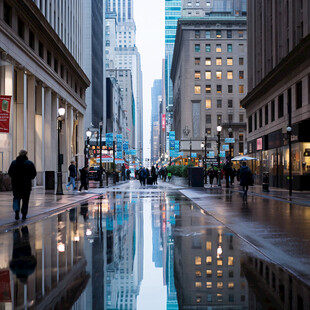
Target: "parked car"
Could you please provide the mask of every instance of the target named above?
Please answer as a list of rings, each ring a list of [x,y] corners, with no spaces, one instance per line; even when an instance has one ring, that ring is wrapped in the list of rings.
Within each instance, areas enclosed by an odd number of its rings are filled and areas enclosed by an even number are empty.
[[[100,180],[99,166],[92,166],[94,167],[90,167],[89,170],[89,180],[101,181]]]

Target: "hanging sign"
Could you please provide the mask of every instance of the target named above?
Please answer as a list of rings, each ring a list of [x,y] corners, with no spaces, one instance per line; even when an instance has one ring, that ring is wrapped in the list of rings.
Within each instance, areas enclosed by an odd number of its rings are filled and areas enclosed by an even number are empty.
[[[106,145],[107,147],[111,147],[112,149],[113,145],[113,133],[106,133]]]
[[[10,114],[11,100],[11,96],[0,96],[0,132],[5,133],[9,133],[9,128]]]

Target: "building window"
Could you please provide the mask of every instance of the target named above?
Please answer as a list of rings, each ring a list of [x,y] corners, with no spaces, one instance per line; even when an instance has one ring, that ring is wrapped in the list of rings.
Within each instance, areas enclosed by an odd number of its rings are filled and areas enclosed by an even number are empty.
[[[283,117],[284,113],[284,97],[282,93],[278,98],[278,118],[279,118]]]
[[[231,80],[232,78],[233,80],[233,72],[231,71],[227,71],[227,79]]]
[[[47,51],[47,63],[50,67],[51,65],[51,52],[49,51]]]
[[[211,37],[211,33],[208,29],[206,32],[206,39],[210,39]]]
[[[195,44],[195,52],[200,52],[200,44]]]
[[[228,258],[228,266],[233,266],[234,264],[234,257],[230,256]],[[243,141],[243,134],[240,134],[239,136],[239,140],[242,141]],[[240,137],[240,136],[242,136],[241,140]]]
[[[222,49],[221,44],[216,44],[216,51],[217,53],[222,52]]]
[[[210,44],[206,44],[205,47],[205,51],[207,52],[211,52],[211,45]]]
[[[269,121],[268,118],[268,103],[265,107],[265,125],[267,125]]]
[[[227,30],[227,38],[232,38],[232,30]]]
[[[302,81],[301,81],[296,84],[296,109],[298,109],[302,107]]]
[[[201,94],[201,86],[195,85],[194,89],[194,93],[197,94]]]
[[[275,100],[271,101],[271,122],[275,121],[275,101],[273,101]]]
[[[34,34],[29,28],[29,45],[34,51],[35,45],[35,39]]]
[[[261,128],[263,125],[263,112],[261,107],[259,110],[259,127]]]
[[[216,38],[221,38],[222,37],[221,30],[216,30]]]
[[[207,92],[205,93],[211,93],[211,85],[206,85],[205,91]]]
[[[244,115],[243,114],[239,114],[239,122],[242,123],[244,122]]]
[[[58,72],[58,61],[55,57],[54,59],[54,70],[57,74]]]
[[[60,75],[63,80],[64,76],[64,67],[62,64],[60,67],[61,71],[60,69]]]
[[[200,58],[195,58],[195,65],[200,65]]]
[[[228,85],[228,93],[233,93],[233,85]]]
[[[223,289],[223,282],[217,282],[217,289]]]
[[[252,131],[252,126],[253,128],[252,123],[252,116],[253,115],[249,116],[248,121],[248,132],[251,133]]]
[[[211,289],[212,287],[212,282],[206,282],[206,288]]]
[[[254,117],[254,130],[257,130],[257,112],[255,112]]]
[[[201,271],[197,270],[195,272],[195,276],[197,277],[201,277],[202,275]]]
[[[239,37],[239,38],[243,38],[244,34],[244,32],[242,31],[238,31]]]
[[[207,66],[211,66],[212,62],[211,63],[211,58],[206,58],[205,61],[205,65]]]
[[[230,289],[234,288],[234,282],[228,282],[228,288]]]
[[[195,282],[195,287],[198,288],[202,287],[202,283],[200,282]]]
[[[222,100],[221,99],[217,99],[217,108],[222,108]]]
[[[200,38],[200,31],[199,30],[195,30],[195,38]]]
[[[228,114],[228,122],[231,123],[233,122],[233,114]]]
[[[227,64],[228,66],[232,66],[233,64],[233,58],[227,58]]]
[[[211,99],[206,99],[206,109],[211,109],[212,105]]]
[[[18,16],[18,34],[20,38],[24,39],[24,23]]]
[[[10,26],[12,26],[12,7],[5,1],[4,0],[3,7],[3,18],[6,23]]]
[[[239,58],[239,65],[244,65],[244,58],[240,57],[242,58]]]
[[[207,256],[206,259],[206,264],[208,265],[212,264],[212,256]]]
[[[244,93],[244,85],[239,85],[239,93],[242,94]]]
[[[211,114],[206,114],[206,124],[211,124]]]
[[[222,123],[222,115],[217,115],[217,126],[221,125]]]
[[[205,74],[205,79],[210,80],[212,76],[211,71],[206,71]]]
[[[232,49],[232,44],[227,44],[227,52],[232,52],[232,51],[233,47]]]
[[[222,71],[216,71],[216,79],[222,79]]]
[[[228,108],[233,108],[233,101],[234,100],[230,99],[228,101]]]
[[[239,79],[244,79],[244,71],[239,71]]]
[[[201,78],[201,72],[199,71],[195,71],[195,80],[200,80]]]
[[[207,135],[211,135],[211,128],[207,128],[206,127],[205,132]]]
[[[216,65],[219,65],[217,66],[222,65],[222,58],[216,58]]]
[[[239,44],[239,50],[240,52],[244,52],[244,44]]]
[[[40,40],[39,43],[39,55],[43,60],[44,58],[44,47],[42,42]]]
[[[201,257],[197,256],[195,258],[195,265],[201,265]]]
[[[217,93],[222,93],[222,85],[217,85]]]
[[[206,277],[210,278],[211,276],[212,278],[212,270],[208,269],[206,271]]]

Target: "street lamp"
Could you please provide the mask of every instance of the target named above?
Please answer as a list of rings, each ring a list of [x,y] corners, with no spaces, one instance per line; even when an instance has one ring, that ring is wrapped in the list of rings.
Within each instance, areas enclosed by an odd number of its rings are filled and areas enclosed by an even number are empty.
[[[229,146],[229,162],[231,163],[232,154],[231,143],[230,141]],[[229,138],[232,138],[233,137],[232,128],[228,128]]]
[[[220,176],[221,178],[220,159],[220,137],[222,129],[222,126],[218,125],[220,126],[217,126],[218,138],[218,186],[221,186],[221,181]]]
[[[288,126],[287,129],[288,138],[289,150],[289,196],[292,196],[292,165],[291,148],[291,141],[292,127]]]
[[[57,188],[56,195],[63,195],[62,180],[62,167],[61,167],[63,163],[63,154],[60,154],[60,134],[62,129],[62,125],[63,117],[65,114],[65,108],[61,107],[58,110],[58,115],[57,120],[58,128],[58,164],[57,183]]]
[[[206,155],[207,143],[207,136],[205,136],[205,141],[201,143],[201,148],[203,149],[204,147],[204,160],[203,164],[204,166],[204,176],[205,184],[207,184],[207,178],[206,165],[207,153]]]
[[[88,163],[89,151],[89,149],[90,140],[92,133],[88,127],[88,130],[86,132],[87,140],[86,140],[84,153],[85,157],[85,167]]]
[[[192,163],[192,142],[190,137],[190,154],[189,158]]]

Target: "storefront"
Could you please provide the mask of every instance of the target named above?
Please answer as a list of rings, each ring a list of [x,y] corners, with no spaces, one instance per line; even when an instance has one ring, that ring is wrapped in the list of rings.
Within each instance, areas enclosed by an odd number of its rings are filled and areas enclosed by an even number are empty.
[[[269,178],[270,186],[282,188],[289,188],[289,155],[288,138],[287,133],[283,133],[282,130],[278,130],[262,137],[248,142],[248,147],[249,155],[258,159],[249,164],[249,166],[255,175],[256,183],[261,184],[262,182],[262,176],[264,172],[269,172]],[[310,190],[310,135],[307,130],[310,128],[310,120],[305,120],[305,121],[292,125],[292,134],[291,138],[292,146],[291,150],[293,185],[293,190]]]

